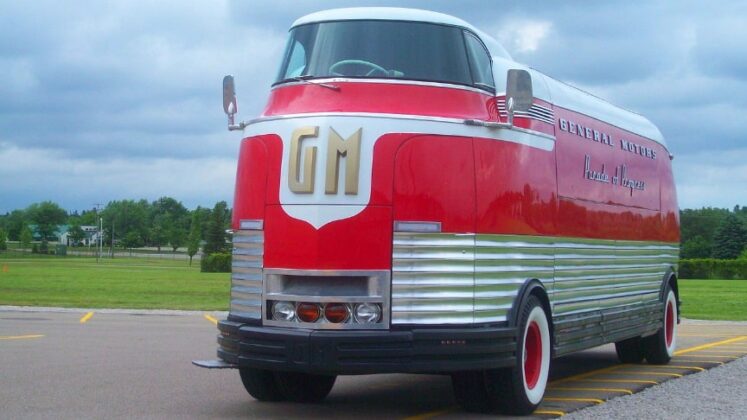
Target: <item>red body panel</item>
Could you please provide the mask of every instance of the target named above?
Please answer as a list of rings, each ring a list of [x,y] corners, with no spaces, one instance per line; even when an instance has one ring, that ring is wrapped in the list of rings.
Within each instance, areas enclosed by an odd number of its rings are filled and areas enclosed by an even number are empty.
[[[401,114],[470,119],[497,120],[497,109],[493,97],[487,93],[479,93],[473,90],[435,86],[380,83],[352,82],[354,83],[336,82],[330,84],[340,87],[339,91],[329,89],[311,84],[300,84],[276,88],[272,92],[267,106],[262,115],[267,116],[324,112],[353,112],[391,114]]]
[[[401,221],[430,221],[441,222],[442,231],[464,233],[475,231],[474,219],[475,211],[475,186],[473,181],[475,172],[471,138],[461,138],[423,135],[411,139],[401,147],[396,157],[394,172],[394,219]]]
[[[555,107],[555,126],[533,119],[517,117],[515,125],[556,136],[554,150],[548,150],[496,139],[396,133],[382,135],[374,145],[370,200],[366,209],[352,217],[328,223],[317,229],[307,222],[290,217],[280,204],[281,169],[283,156],[283,143],[277,134],[245,138],[241,146],[235,196],[233,225],[236,229],[241,219],[263,219],[265,231],[264,267],[270,268],[305,269],[387,269],[391,267],[393,220],[442,222],[442,232],[540,235],[608,239],[675,241],[679,240],[679,223],[669,153],[659,144],[578,113]],[[356,82],[352,83],[335,82],[340,92],[305,83],[275,88],[263,115],[268,117],[293,114],[350,112],[396,114],[498,121],[494,97],[476,91],[438,86]],[[642,190],[587,178],[586,168],[612,177],[623,164],[629,177],[646,183]],[[621,138],[655,152],[656,159],[621,148]],[[560,119],[584,126],[583,136],[560,128]],[[609,135],[611,145],[586,136],[586,129]],[[538,101],[540,105],[552,109],[552,105]]]

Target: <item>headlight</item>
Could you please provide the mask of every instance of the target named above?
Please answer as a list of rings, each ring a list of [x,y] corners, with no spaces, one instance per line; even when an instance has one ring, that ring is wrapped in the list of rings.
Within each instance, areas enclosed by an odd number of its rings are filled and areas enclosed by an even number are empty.
[[[272,309],[272,317],[274,320],[287,321],[292,321],[295,317],[295,306],[292,302],[282,301],[278,301],[273,304]]]
[[[376,323],[380,320],[381,316],[381,308],[378,304],[372,303],[360,303],[355,306],[355,318],[356,322],[363,324],[371,324]]]

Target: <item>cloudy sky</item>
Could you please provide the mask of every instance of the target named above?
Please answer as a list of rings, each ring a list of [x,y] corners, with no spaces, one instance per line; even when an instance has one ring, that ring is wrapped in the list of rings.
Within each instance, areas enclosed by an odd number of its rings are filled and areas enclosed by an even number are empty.
[[[742,0],[682,1],[438,1],[174,1],[0,1],[0,213],[50,199],[69,210],[82,210],[116,199],[174,197],[190,208],[213,205],[217,200],[231,201],[240,134],[227,132],[221,106],[221,81],[223,74],[235,74],[241,115],[247,120],[260,112],[279,63],[288,27],[297,17],[318,10],[352,5],[403,6],[429,9],[459,16],[497,38],[517,60],[648,117],[659,126],[675,156],[674,165],[681,208],[747,205],[747,2]]]

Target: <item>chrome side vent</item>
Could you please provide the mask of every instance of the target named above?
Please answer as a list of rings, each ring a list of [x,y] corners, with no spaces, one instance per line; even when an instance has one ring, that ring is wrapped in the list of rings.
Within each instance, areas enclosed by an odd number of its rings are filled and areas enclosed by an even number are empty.
[[[552,109],[536,104],[532,104],[529,110],[525,112],[523,111],[515,111],[514,113],[515,117],[520,117],[538,120],[552,125],[555,123],[554,118],[554,113]],[[496,101],[499,114],[502,120],[506,120],[507,115],[505,99],[501,98]]]
[[[262,290],[264,235],[262,230],[236,230],[233,235],[232,273],[231,278],[231,297],[230,310],[231,314],[241,318],[261,319],[262,313]]]

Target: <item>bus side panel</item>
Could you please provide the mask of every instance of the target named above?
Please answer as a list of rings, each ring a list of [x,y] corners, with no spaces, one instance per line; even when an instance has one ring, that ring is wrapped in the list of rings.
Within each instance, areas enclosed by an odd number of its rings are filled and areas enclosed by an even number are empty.
[[[514,143],[488,139],[475,139],[474,144],[475,153],[477,214],[476,219],[476,232],[483,234],[557,235],[557,214],[556,173],[554,153]]]
[[[395,161],[394,176],[394,221],[432,221],[441,223],[441,232],[462,233],[475,233],[474,219],[475,215],[475,172],[471,138],[465,138],[424,135],[414,137],[406,142],[399,150]]]
[[[232,220],[232,229],[238,229],[240,220],[245,219],[264,220],[265,197],[267,185],[268,161],[268,154],[263,138],[272,136],[261,137],[247,138],[241,142],[237,171]]]

